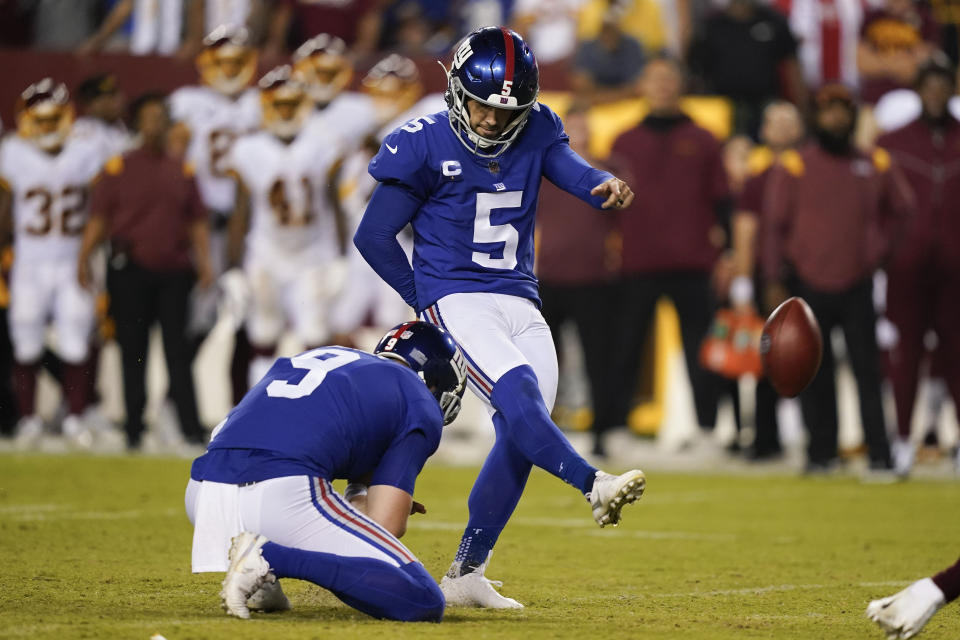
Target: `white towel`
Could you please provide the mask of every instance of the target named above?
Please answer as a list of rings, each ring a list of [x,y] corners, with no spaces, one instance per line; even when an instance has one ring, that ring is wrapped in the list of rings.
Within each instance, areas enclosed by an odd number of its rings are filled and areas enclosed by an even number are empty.
[[[192,552],[192,569],[193,573],[208,572],[226,572],[229,566],[228,557],[231,538],[242,532],[238,503],[240,487],[235,485],[204,481],[200,485],[196,500],[195,523]]]

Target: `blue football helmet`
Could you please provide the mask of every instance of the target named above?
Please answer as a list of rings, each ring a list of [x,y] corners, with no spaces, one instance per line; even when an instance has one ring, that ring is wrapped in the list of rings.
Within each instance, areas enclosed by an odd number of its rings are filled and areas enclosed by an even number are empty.
[[[440,328],[422,321],[411,321],[395,326],[382,337],[373,352],[380,357],[395,360],[407,365],[416,372],[430,389],[437,400],[444,418],[444,425],[450,424],[457,416],[460,410],[462,397],[466,386],[466,364],[463,354],[452,337]]]
[[[469,34],[458,46],[447,74],[448,86],[445,97],[449,110],[449,122],[461,142],[472,152],[480,157],[491,158],[499,156],[514,142],[522,130],[539,93],[539,70],[534,54],[524,40],[515,32],[504,27],[483,27]],[[516,112],[496,139],[482,137],[472,129],[466,103],[468,98],[490,106]]]

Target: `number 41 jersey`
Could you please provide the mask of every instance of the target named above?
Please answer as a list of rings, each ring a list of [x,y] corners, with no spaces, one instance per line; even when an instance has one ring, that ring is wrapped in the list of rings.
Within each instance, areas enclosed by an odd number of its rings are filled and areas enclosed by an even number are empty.
[[[411,222],[415,234],[413,263],[418,309],[426,308],[447,294],[467,292],[493,292],[519,296],[539,302],[537,282],[534,273],[534,222],[541,177],[599,208],[604,198],[589,196],[590,189],[612,176],[592,168],[571,151],[561,120],[543,104],[535,103],[524,129],[514,143],[497,158],[481,158],[467,149],[450,127],[447,110],[413,119],[387,136],[368,170],[378,182],[403,186],[422,203]],[[379,213],[368,209],[365,215],[374,217]]]

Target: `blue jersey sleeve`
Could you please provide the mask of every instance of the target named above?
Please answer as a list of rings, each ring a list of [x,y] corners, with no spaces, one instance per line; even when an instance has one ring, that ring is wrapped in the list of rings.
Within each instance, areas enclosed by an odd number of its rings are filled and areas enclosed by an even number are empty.
[[[543,174],[555,185],[596,208],[600,209],[606,198],[589,194],[592,189],[603,182],[613,177],[609,172],[597,170],[569,147],[569,138],[564,130],[560,118],[553,113],[549,112],[555,124],[555,140],[544,150]]]
[[[419,209],[421,201],[409,190],[397,184],[380,184],[376,188],[354,237],[355,246],[374,271],[402,297],[406,303],[419,313],[414,273],[405,253],[397,239],[397,235],[412,219]]]
[[[408,433],[390,446],[377,466],[372,476],[371,485],[386,485],[395,487],[413,495],[416,479],[429,456],[433,454],[437,447],[437,443],[431,441],[423,431],[416,430]]]

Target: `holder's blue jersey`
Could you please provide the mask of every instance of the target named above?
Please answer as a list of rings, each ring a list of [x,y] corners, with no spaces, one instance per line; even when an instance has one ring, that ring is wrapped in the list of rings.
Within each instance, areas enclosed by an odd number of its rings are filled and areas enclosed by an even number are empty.
[[[419,312],[447,294],[466,292],[493,292],[521,296],[539,303],[537,282],[534,273],[534,223],[541,178],[546,177],[556,185],[599,208],[605,198],[590,195],[589,191],[612,175],[592,168],[571,150],[560,118],[544,105],[536,103],[519,138],[498,158],[481,158],[466,149],[449,125],[447,110],[416,118],[389,134],[369,166],[369,173],[381,184],[402,186],[421,203],[410,219],[415,236],[413,262],[416,301],[407,299]],[[359,234],[377,225],[377,216],[389,217],[393,212],[379,212],[371,203]],[[373,250],[364,254],[378,272],[377,255]]]
[[[254,386],[228,416],[203,455],[195,461],[190,474],[193,479],[237,484],[293,475],[308,475],[327,479],[358,478],[372,471],[373,483],[395,486],[413,494],[413,483],[425,461],[439,445],[443,421],[438,403],[416,373],[400,364],[344,347],[324,347],[290,358],[279,358],[263,379]]]

